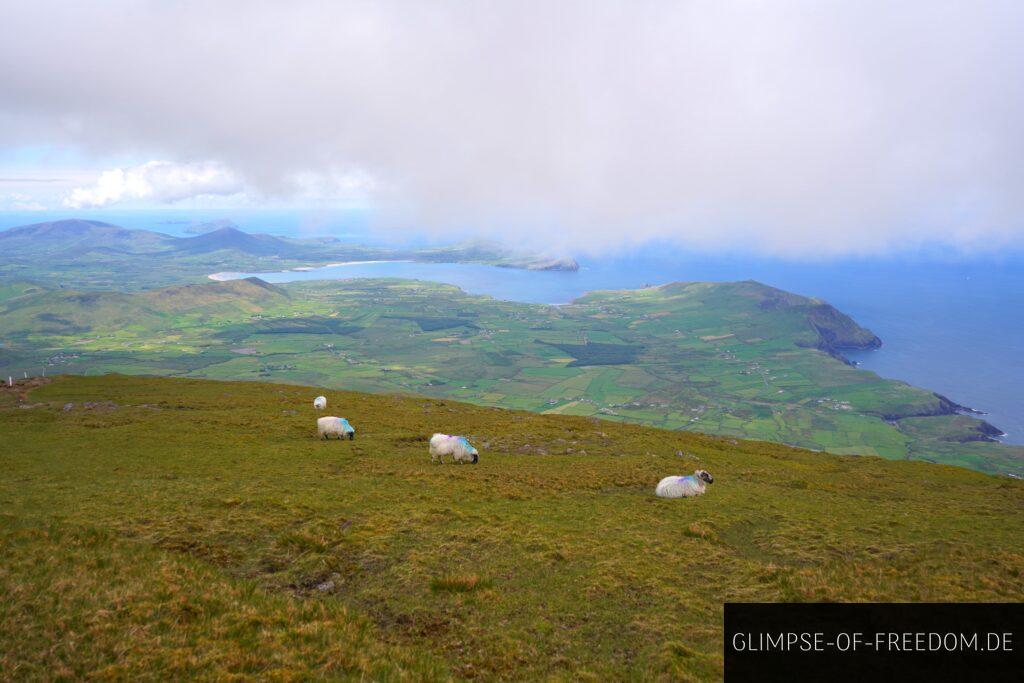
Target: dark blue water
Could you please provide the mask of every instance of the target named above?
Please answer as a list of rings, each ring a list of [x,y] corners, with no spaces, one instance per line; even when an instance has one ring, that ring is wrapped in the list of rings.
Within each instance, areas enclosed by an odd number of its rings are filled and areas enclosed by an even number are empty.
[[[590,290],[628,288],[674,281],[723,281],[752,279],[793,292],[824,299],[875,332],[884,341],[882,350],[854,355],[864,368],[944,394],[954,401],[988,413],[988,420],[1009,434],[1005,441],[1024,444],[1024,254],[955,259],[940,255],[846,260],[808,263],[737,255],[711,256],[691,253],[661,244],[615,256],[580,258],[580,272],[532,272],[468,264],[385,263],[341,266],[306,272],[258,274],[269,281],[356,277],[405,277],[447,282],[473,293],[511,300],[542,303],[564,303]],[[394,238],[372,232],[362,211],[313,216],[291,212],[203,212],[202,219],[231,218],[243,229],[294,235],[335,234],[366,244],[391,243]],[[197,220],[196,212],[112,212],[85,216],[137,228],[149,228],[178,234],[189,222]],[[0,214],[0,228],[57,217],[55,216]],[[424,243],[427,239],[414,235],[403,240],[407,244]]]

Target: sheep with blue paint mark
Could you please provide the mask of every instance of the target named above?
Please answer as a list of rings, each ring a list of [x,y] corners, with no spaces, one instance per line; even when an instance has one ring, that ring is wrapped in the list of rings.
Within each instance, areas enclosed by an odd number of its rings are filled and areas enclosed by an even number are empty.
[[[435,433],[430,440],[429,450],[432,462],[443,464],[443,457],[450,455],[455,463],[478,463],[478,450],[471,445],[465,437]]]
[[[678,498],[699,496],[705,493],[706,486],[713,483],[713,477],[706,470],[698,469],[693,475],[681,476],[671,476],[663,478],[656,487],[655,495],[664,498]]]
[[[354,439],[355,431],[346,418],[332,416],[322,417],[317,420],[318,435],[326,440],[333,436],[342,439],[346,437],[350,440]]]

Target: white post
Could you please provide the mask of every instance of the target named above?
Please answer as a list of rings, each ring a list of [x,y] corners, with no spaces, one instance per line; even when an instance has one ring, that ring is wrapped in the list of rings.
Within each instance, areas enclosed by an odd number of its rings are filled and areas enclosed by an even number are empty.
[[[13,387],[13,380],[12,376],[9,376],[8,381],[8,385],[9,387]]]
[[[27,371],[23,371],[23,376],[26,380],[27,378]]]

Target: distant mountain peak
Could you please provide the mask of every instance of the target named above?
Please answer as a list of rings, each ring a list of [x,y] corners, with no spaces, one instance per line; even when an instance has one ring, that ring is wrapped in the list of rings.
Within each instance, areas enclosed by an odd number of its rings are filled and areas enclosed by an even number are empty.
[[[250,234],[240,229],[234,225],[228,226],[221,226],[205,234],[235,235],[250,236]]]
[[[133,230],[102,221],[75,218],[37,223],[16,227],[0,232],[0,241],[7,256],[16,255],[21,257],[78,258],[89,252],[104,254],[122,255],[160,252],[168,248],[175,239],[162,233],[145,230]]]
[[[16,235],[37,234],[58,235],[62,233],[69,234],[77,234],[87,233],[95,229],[112,229],[120,231],[125,229],[107,222],[83,219],[61,219],[61,220],[42,222],[16,227],[0,232],[0,239]]]
[[[233,228],[237,229],[238,227],[234,222],[229,219],[218,219],[210,221],[198,223],[193,223],[183,230],[185,233],[195,235],[207,234],[225,228]]]
[[[234,282],[242,282],[280,294],[285,295],[285,292],[280,288],[258,277],[252,276]]]
[[[222,250],[235,250],[254,255],[265,256],[285,256],[294,251],[294,246],[286,240],[269,235],[247,233],[233,226],[225,226],[193,237],[181,238],[176,242],[178,250],[189,253],[204,253]]]

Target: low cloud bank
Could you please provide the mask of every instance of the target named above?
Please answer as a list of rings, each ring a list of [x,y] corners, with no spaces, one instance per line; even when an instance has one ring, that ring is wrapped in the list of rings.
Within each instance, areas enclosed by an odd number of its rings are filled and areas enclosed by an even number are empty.
[[[113,169],[103,172],[93,186],[75,188],[61,201],[64,207],[75,209],[105,207],[132,200],[143,200],[159,203],[166,203],[191,198],[215,195],[227,196],[241,193],[245,187],[234,173],[215,162],[180,164],[164,161],[153,161],[134,167]]]
[[[1024,241],[1024,42],[1019,40],[1024,4],[1013,2],[598,2],[416,3],[114,2],[91,4],[42,0],[6,7],[0,37],[0,146],[40,143],[174,160],[105,172],[94,186],[76,188],[64,201],[69,208],[108,206],[131,199],[160,202],[200,195],[245,194],[259,198],[366,197],[382,222],[445,233],[457,231],[576,250],[607,250],[655,239],[706,249],[741,248],[786,255],[878,253],[934,244],[963,249],[991,249]]]

